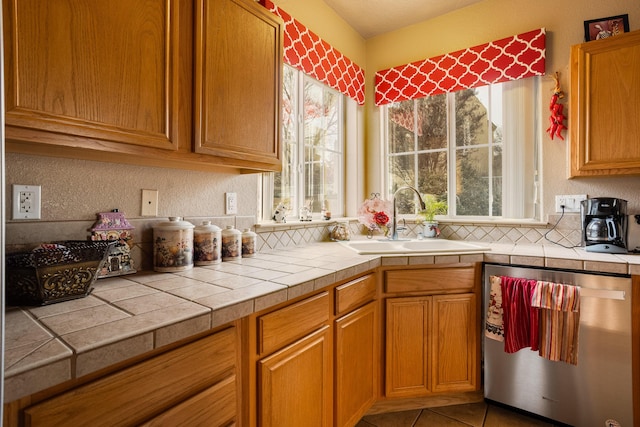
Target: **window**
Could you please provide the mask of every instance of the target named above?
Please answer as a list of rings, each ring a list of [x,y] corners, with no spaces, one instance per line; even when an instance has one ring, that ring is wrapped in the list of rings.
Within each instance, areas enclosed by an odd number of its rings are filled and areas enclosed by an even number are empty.
[[[344,105],[343,95],[290,66],[285,65],[283,75],[282,136],[281,134],[283,165],[282,172],[265,174],[263,178],[263,219],[269,219],[276,206],[282,202],[288,210],[288,219],[297,219],[301,207],[305,206],[311,208],[314,219],[319,219],[323,208],[331,211],[333,216],[341,216],[344,211]]]
[[[390,104],[382,108],[386,145],[386,192],[389,199],[400,186],[411,185],[422,194],[432,194],[448,203],[448,218],[473,217],[481,219],[518,218],[539,218],[537,179],[538,162],[536,108],[538,77],[519,80]],[[400,214],[414,214],[416,207],[411,192],[398,193],[396,203]]]

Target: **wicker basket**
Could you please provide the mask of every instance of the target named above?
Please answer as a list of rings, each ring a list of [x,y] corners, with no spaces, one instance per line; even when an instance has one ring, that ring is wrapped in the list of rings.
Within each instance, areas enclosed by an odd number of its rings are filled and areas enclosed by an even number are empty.
[[[8,305],[41,305],[54,303],[87,296],[91,291],[98,273],[106,259],[108,248],[115,242],[103,241],[61,241],[43,248],[36,249],[30,252],[11,253],[6,255],[6,296]]]

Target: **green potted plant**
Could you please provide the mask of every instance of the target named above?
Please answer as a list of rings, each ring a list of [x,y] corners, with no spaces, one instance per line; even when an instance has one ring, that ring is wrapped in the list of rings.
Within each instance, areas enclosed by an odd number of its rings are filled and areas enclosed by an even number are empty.
[[[446,214],[448,210],[447,202],[438,200],[434,194],[427,194],[422,197],[425,204],[425,209],[417,212],[417,223],[422,225],[423,229],[421,234],[425,237],[438,237],[440,233],[440,229],[438,227],[438,223],[435,219],[436,215]]]

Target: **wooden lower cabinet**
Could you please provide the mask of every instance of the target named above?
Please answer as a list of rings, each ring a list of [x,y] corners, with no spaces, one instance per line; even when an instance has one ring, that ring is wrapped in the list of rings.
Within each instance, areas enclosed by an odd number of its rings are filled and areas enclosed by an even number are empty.
[[[386,300],[386,338],[385,393],[387,397],[409,397],[425,395],[431,391],[430,378],[431,352],[430,354],[432,332],[431,321],[432,297],[407,297],[405,298],[390,298]]]
[[[354,426],[377,398],[377,386],[380,368],[378,345],[379,340],[378,313],[377,302],[371,302],[365,306],[355,310],[335,321],[335,427]]]
[[[246,415],[245,424],[252,427],[300,427],[355,426],[379,396],[380,368],[380,323],[377,296],[377,275],[366,274],[352,280],[331,286],[318,293],[267,312],[255,314],[244,320],[247,332],[246,346],[248,369],[245,378],[249,401],[245,403]]]
[[[328,427],[332,425],[331,332],[330,327],[326,326],[317,331],[259,362],[259,375],[258,379],[259,389],[259,425],[265,427],[289,427],[309,426]]]
[[[476,294],[443,295],[433,296],[432,361],[432,390],[436,392],[473,391],[480,385],[476,383],[479,356],[476,352],[479,326],[476,320]]]
[[[387,311],[385,389],[386,397],[414,397],[427,395],[433,392],[471,391],[476,389],[477,358],[475,341],[477,337],[476,306],[476,294],[467,294],[390,298],[385,302]]]
[[[9,407],[16,413],[5,415],[5,426],[10,419],[10,425],[40,426],[116,426],[159,425],[220,426],[232,425],[238,422],[238,345],[239,341],[237,328],[233,326],[221,331],[84,384],[22,408],[5,404],[5,412]]]
[[[429,396],[435,393],[477,391],[479,387],[479,376],[480,363],[478,301],[479,266],[455,266],[449,270],[452,277],[447,277],[446,268],[436,267],[432,269],[400,270],[387,274],[386,289],[397,292],[385,299],[385,398],[408,398]],[[438,293],[437,280],[443,284],[442,295]],[[403,297],[404,293],[415,294]],[[430,270],[436,274],[430,276]]]

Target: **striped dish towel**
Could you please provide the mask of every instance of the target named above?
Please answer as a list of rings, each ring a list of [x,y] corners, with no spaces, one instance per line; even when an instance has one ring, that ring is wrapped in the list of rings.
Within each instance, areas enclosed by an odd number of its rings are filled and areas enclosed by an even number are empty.
[[[576,286],[542,281],[538,281],[532,296],[531,306],[540,309],[539,325],[540,333],[540,341],[539,356],[554,361],[561,361],[572,364],[577,366],[578,350],[578,339],[580,308],[580,288]]]

